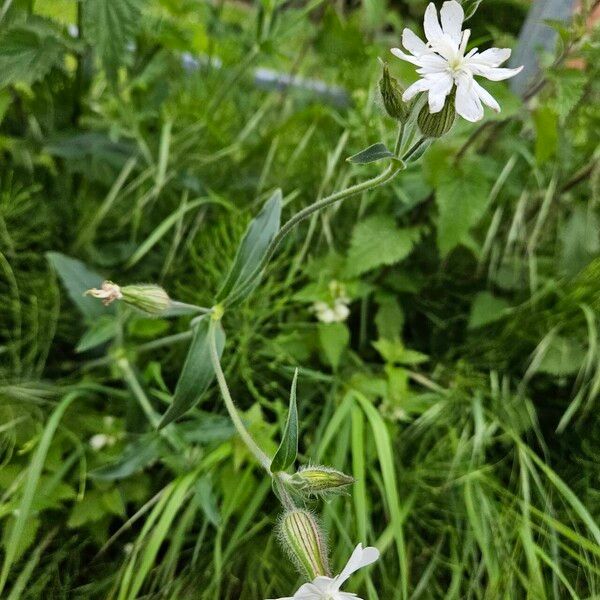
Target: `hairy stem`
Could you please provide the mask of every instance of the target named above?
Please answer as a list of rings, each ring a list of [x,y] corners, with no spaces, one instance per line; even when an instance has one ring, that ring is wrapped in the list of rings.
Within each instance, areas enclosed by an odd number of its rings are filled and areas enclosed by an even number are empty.
[[[384,184],[393,179],[404,166],[401,161],[393,161],[382,173],[375,177],[332,194],[304,208],[294,215],[282,226],[269,245],[261,261],[247,279],[245,284],[231,297],[226,300],[226,304],[232,304],[250,287],[269,262],[282,241],[294,227],[315,213],[335,203]]]
[[[216,321],[212,320],[210,324],[209,333],[210,354],[218,385],[226,407],[230,417],[240,437],[250,451],[255,457],[264,469],[271,475],[270,468],[271,461],[265,453],[258,446],[248,431],[238,413],[228,387],[220,362],[217,350],[215,331]]]

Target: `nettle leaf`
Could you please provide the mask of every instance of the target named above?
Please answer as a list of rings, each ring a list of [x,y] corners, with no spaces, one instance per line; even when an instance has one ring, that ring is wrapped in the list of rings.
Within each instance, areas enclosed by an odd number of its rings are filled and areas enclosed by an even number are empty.
[[[48,260],[57,273],[72,300],[84,316],[90,321],[95,320],[102,315],[113,314],[115,311],[114,305],[106,307],[98,300],[84,295],[85,291],[94,287],[99,288],[104,278],[97,273],[91,270],[82,262],[57,252],[47,252],[46,256]]]
[[[60,32],[53,26],[51,22],[40,18],[32,17],[27,22],[19,23],[5,32],[0,38],[0,87],[16,83],[22,83],[30,85],[44,78],[53,67],[62,64],[65,51],[65,45],[62,40]]]
[[[386,159],[394,158],[395,156],[386,146],[386,145],[380,142],[372,145],[347,159],[348,162],[355,164],[366,164]]]
[[[281,443],[271,463],[270,470],[274,473],[280,471],[284,471],[292,465],[296,459],[298,451],[298,439],[299,433],[298,416],[296,394],[297,387],[298,369],[296,369],[292,383],[290,395],[288,415]]]
[[[234,294],[243,287],[250,282],[249,278],[260,263],[264,256],[269,245],[279,230],[280,226],[282,197],[281,190],[277,189],[266,202],[258,215],[251,221],[239,246],[232,266],[226,280],[217,296],[217,300],[220,301]],[[254,286],[250,286],[238,300],[238,301],[248,296]]]
[[[560,336],[556,336],[552,340],[550,344],[546,350],[537,371],[556,376],[562,376],[573,375],[579,371],[586,358],[587,353],[585,348],[576,340],[572,338]]]
[[[446,256],[450,251],[459,245],[469,243],[469,231],[482,218],[488,203],[489,193],[491,186],[489,181],[477,168],[477,164],[470,162],[461,168],[450,166],[440,174],[436,187],[436,201],[438,208],[437,231],[437,239],[438,247],[442,256]]]
[[[406,258],[420,238],[422,229],[418,228],[399,228],[389,216],[377,215],[368,218],[356,224],[353,231],[344,272],[345,277],[355,277],[380,266],[394,264]]]
[[[471,309],[468,326],[469,330],[484,326],[497,321],[503,317],[510,306],[505,299],[499,298],[488,292],[481,292],[475,296]]]
[[[318,328],[318,334],[320,345],[328,362],[334,370],[339,366],[342,356],[350,341],[350,333],[348,327],[343,323],[319,323]]]
[[[215,375],[210,356],[210,343],[209,332],[210,322],[210,316],[200,321],[194,328],[194,335],[181,373],[175,391],[173,402],[161,420],[158,428],[162,428],[183,415],[199,401],[210,385]],[[220,323],[216,326],[216,342],[218,355],[221,357],[225,343],[225,333]]]
[[[85,0],[83,6],[83,34],[85,38],[94,48],[108,73],[114,75],[117,69],[123,62],[123,57],[127,50],[127,44],[133,39],[139,28],[141,0]]]

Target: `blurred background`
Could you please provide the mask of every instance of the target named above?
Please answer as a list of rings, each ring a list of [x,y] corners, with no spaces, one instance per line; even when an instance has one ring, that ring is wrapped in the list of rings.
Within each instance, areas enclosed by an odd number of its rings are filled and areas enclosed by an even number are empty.
[[[415,80],[414,67],[389,55],[406,25],[421,34],[424,0],[210,2],[187,0],[1,0],[0,12],[0,598],[25,599],[262,599],[290,595],[301,582],[273,534],[279,506],[260,470],[233,433],[216,389],[210,389],[196,408],[173,426],[173,438],[157,433],[147,416],[166,412],[189,345],[189,318],[151,319],[81,297],[82,291],[106,278],[122,283],[157,282],[179,301],[210,306],[248,222],[275,188],[283,188],[285,218],[319,197],[377,173],[380,165],[349,165],[344,159],[375,142],[393,143],[396,124],[383,113],[377,90],[381,57],[404,86]],[[599,322],[600,296],[599,35],[592,19],[593,3],[468,0],[472,46],[516,47],[516,64],[527,64],[522,79],[488,86],[503,108],[477,124],[461,122],[393,183],[326,211],[294,232],[281,247],[257,294],[224,318],[228,336],[223,363],[234,398],[262,448],[272,453],[278,444],[294,368],[301,367],[298,389],[301,463],[330,464],[357,478],[349,494],[313,504],[328,532],[334,570],[340,570],[357,542],[376,544],[383,558],[346,588],[367,600],[450,598],[496,599],[597,598],[600,593],[600,365]],[[348,319],[324,324],[312,308],[315,302],[333,303],[335,293],[347,299]]]

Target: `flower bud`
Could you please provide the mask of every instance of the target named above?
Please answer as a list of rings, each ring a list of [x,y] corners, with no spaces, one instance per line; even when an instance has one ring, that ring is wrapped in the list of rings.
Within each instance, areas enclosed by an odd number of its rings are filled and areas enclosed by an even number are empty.
[[[355,482],[354,478],[347,475],[342,472],[332,468],[321,466],[310,466],[300,470],[292,476],[291,481],[292,485],[299,491],[306,494],[318,495],[322,494],[343,492],[346,487]]]
[[[387,64],[383,62],[383,70],[382,77],[379,82],[379,88],[384,107],[388,115],[393,118],[402,122],[405,122],[409,114],[408,108],[406,104],[402,99],[403,90],[397,80],[390,75]]]
[[[452,127],[456,118],[455,103],[455,94],[451,93],[446,99],[445,103],[441,111],[437,113],[430,113],[428,104],[424,105],[418,116],[417,122],[421,131],[426,137],[435,138],[443,137]]]
[[[151,284],[140,284],[136,285],[125,286],[120,289],[123,301],[132,306],[146,313],[153,315],[158,315],[170,307],[172,303],[167,293],[162,287]]]
[[[279,527],[279,537],[282,544],[300,571],[306,574],[311,581],[318,576],[329,576],[329,571],[326,544],[316,519],[311,513],[305,510],[296,509],[286,512],[282,517]]]
[[[96,298],[101,299],[104,306],[107,306],[116,300],[122,299],[123,297],[120,286],[110,281],[106,280],[101,285],[100,289],[95,288],[89,289],[83,294],[86,296],[90,296]]]

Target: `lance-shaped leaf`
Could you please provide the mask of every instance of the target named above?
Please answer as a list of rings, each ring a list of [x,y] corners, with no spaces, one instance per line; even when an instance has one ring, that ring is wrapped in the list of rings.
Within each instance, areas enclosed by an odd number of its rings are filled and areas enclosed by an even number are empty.
[[[298,369],[296,369],[291,388],[288,415],[281,443],[272,461],[270,468],[273,473],[285,470],[295,462],[298,451],[298,416],[296,396]]]
[[[267,201],[258,215],[251,221],[239,246],[232,266],[226,280],[218,294],[217,298],[218,302],[233,295],[244,286],[250,283],[250,278],[262,260],[270,243],[278,232],[280,224],[282,197],[281,190],[277,189]],[[249,285],[239,300],[248,295],[252,289],[253,285]]]
[[[355,164],[365,164],[378,161],[384,159],[394,158],[395,155],[386,147],[386,145],[380,142],[372,145],[347,159],[348,162]]]
[[[91,288],[100,287],[103,280],[102,276],[91,270],[82,262],[57,252],[49,252],[45,255],[52,266],[53,266],[64,285],[69,295],[75,304],[84,316],[91,321],[95,320],[102,315],[113,314],[115,311],[114,306],[105,307],[96,299],[84,295],[85,291]]]
[[[215,375],[210,356],[209,323],[209,318],[201,320],[195,327],[193,338],[181,373],[175,391],[173,402],[161,420],[159,428],[164,427],[184,414],[199,401],[210,385]],[[220,322],[216,328],[216,343],[219,356],[221,356],[225,343],[225,334]]]

